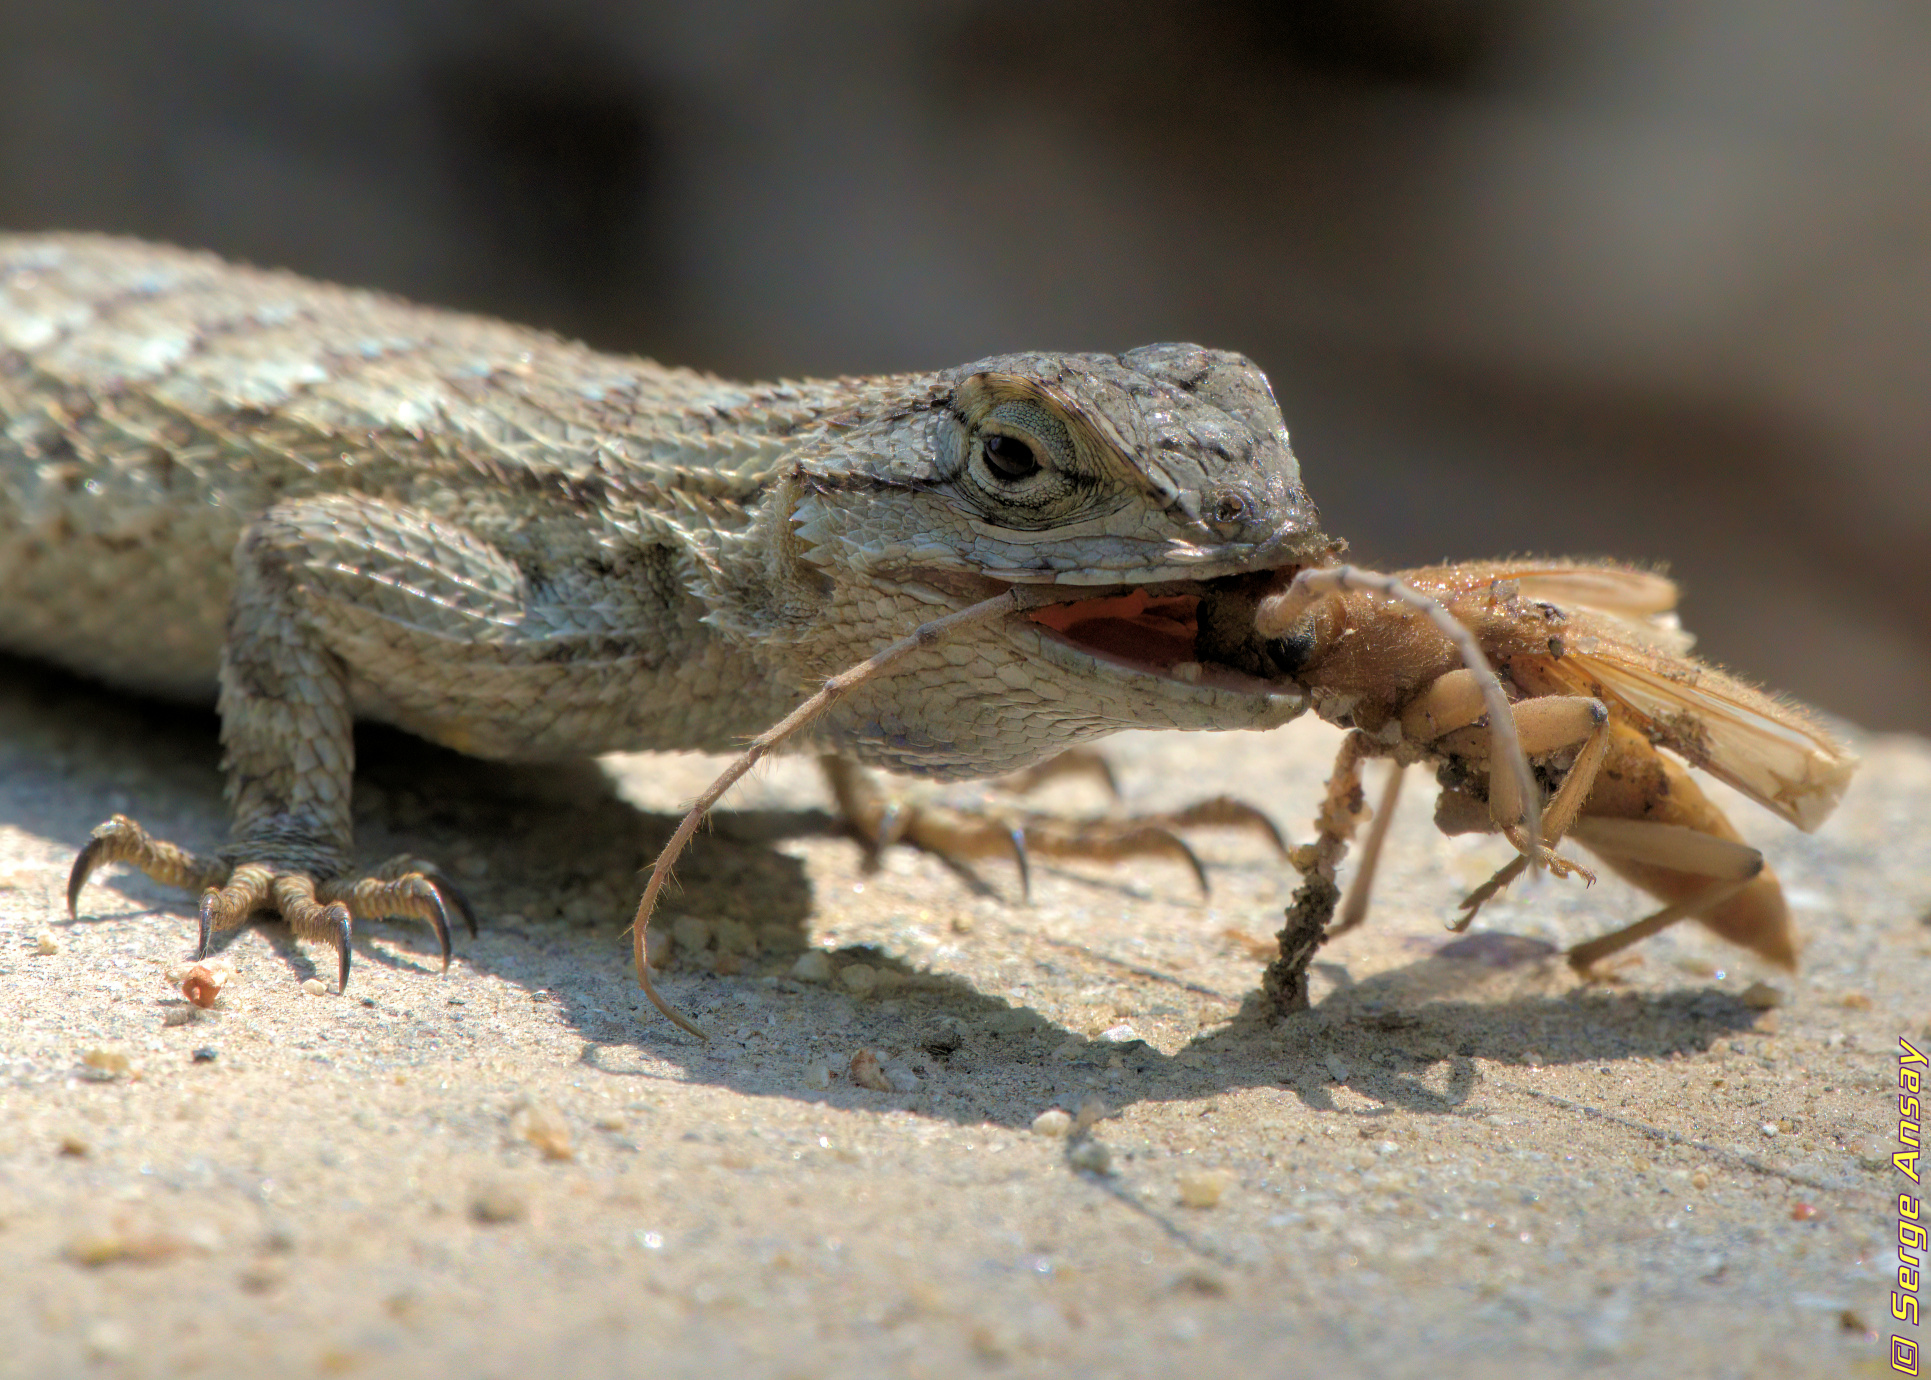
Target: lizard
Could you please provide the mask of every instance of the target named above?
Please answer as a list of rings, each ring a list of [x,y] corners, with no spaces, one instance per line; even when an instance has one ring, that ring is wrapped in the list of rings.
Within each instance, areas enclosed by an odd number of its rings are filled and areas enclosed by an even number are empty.
[[[1305,690],[1197,657],[1193,621],[1203,596],[1333,562],[1342,545],[1323,533],[1266,376],[1244,355],[1184,343],[1118,353],[1012,353],[934,372],[748,384],[590,349],[551,334],[126,239],[69,234],[0,236],[0,646],[136,692],[217,705],[232,829],[220,848],[193,853],[118,815],[92,832],[68,880],[70,912],[94,869],[119,861],[200,897],[200,946],[259,911],[277,911],[299,937],[332,945],[346,987],[355,919],[415,917],[434,926],[448,966],[450,915],[475,916],[434,863],[408,856],[358,868],[351,835],[352,723],[361,716],[484,758],[537,761],[641,750],[728,750],[785,718],[834,675],[911,636],[894,674],[859,683],[811,728],[811,745],[869,765],[948,781],[1009,772],[1122,728],[1249,729],[1275,727],[1307,708]],[[1009,593],[1012,610],[940,638],[920,631]]]

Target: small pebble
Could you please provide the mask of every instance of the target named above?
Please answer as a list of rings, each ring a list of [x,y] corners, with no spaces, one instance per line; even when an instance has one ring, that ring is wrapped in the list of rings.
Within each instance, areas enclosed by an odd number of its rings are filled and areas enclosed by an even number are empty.
[[[112,1320],[100,1320],[89,1325],[83,1334],[82,1345],[89,1359],[97,1361],[122,1361],[131,1358],[135,1349],[133,1333],[123,1324]]]
[[[828,1064],[822,1061],[817,1061],[807,1065],[804,1074],[804,1083],[808,1088],[821,1091],[829,1088],[831,1081],[831,1070]]]
[[[1783,1005],[1786,999],[1785,994],[1778,988],[1766,982],[1756,980],[1740,994],[1739,999],[1745,1006],[1755,1010],[1766,1011]]]
[[[869,994],[878,984],[878,971],[869,965],[854,963],[844,967],[839,974],[840,979],[844,986],[855,994],[861,996]]]
[[[1111,1174],[1111,1155],[1107,1147],[1099,1141],[1086,1140],[1073,1147],[1069,1155],[1069,1161],[1074,1169],[1101,1175]]]
[[[1800,1201],[1793,1206],[1791,1212],[1792,1219],[1798,1221],[1809,1221],[1817,1218],[1822,1214],[1819,1209],[1807,1202]]]
[[[1028,1007],[1019,1007],[992,1011],[980,1020],[980,1027],[989,1033],[1000,1035],[1029,1032],[1047,1024],[1046,1019],[1038,1012]]]
[[[192,1061],[196,1063],[211,1063],[216,1061],[218,1057],[218,1050],[212,1046],[203,1046],[195,1049],[192,1054]]]
[[[74,1263],[91,1269],[121,1263],[145,1265],[159,1264],[173,1258],[189,1248],[190,1242],[185,1238],[165,1232],[130,1233],[116,1230],[103,1232],[84,1232],[70,1239],[63,1248],[63,1255]]]
[[[51,956],[59,953],[62,948],[58,939],[54,934],[44,932],[35,936],[33,952],[39,956]]]
[[[755,956],[759,948],[757,938],[749,925],[734,920],[722,919],[713,922],[713,933],[717,949],[744,956]]]
[[[90,1143],[78,1135],[66,1134],[61,1137],[58,1143],[58,1152],[61,1156],[79,1158],[87,1157],[92,1152]]]
[[[792,966],[791,975],[795,980],[811,983],[822,983],[829,982],[833,974],[832,966],[828,957],[823,951],[814,949],[806,952],[799,957]]]
[[[674,921],[671,928],[677,947],[688,952],[695,952],[709,946],[713,935],[713,928],[708,921],[689,915],[680,915]]]
[[[208,1008],[214,1005],[222,988],[235,975],[232,966],[220,960],[194,963],[175,979],[185,997],[198,1008]]]
[[[1229,1291],[1226,1280],[1216,1272],[1205,1268],[1196,1268],[1182,1272],[1168,1285],[1174,1292],[1195,1294],[1204,1297],[1216,1298],[1226,1296]]]
[[[103,1048],[87,1050],[81,1056],[81,1062],[93,1075],[105,1079],[124,1077],[132,1071],[130,1058],[122,1051]]]
[[[1031,1129],[1034,1134],[1050,1138],[1064,1138],[1071,1132],[1073,1119],[1069,1113],[1059,1108],[1052,1108],[1038,1115],[1031,1124]]]
[[[1351,1073],[1351,1069],[1348,1063],[1338,1055],[1330,1054],[1324,1057],[1324,1064],[1333,1081],[1340,1083],[1346,1083]]]
[[[1708,1174],[1700,1170],[1692,1174],[1690,1182],[1693,1188],[1703,1190],[1709,1188],[1710,1180]]]
[[[473,1219],[482,1224],[505,1224],[523,1220],[528,1214],[528,1203],[523,1195],[507,1185],[491,1184],[479,1188],[470,1202],[470,1212]]]
[[[806,947],[804,939],[796,926],[782,923],[769,923],[760,927],[756,933],[760,950],[775,952],[796,952]]]
[[[511,1134],[539,1149],[544,1158],[551,1160],[570,1160],[575,1156],[568,1122],[552,1104],[526,1097],[513,1111],[510,1120]]]
[[[1188,1208],[1205,1209],[1217,1206],[1226,1192],[1233,1184],[1233,1176],[1222,1170],[1198,1170],[1180,1173],[1178,1180],[1179,1201]]]
[[[311,978],[302,982],[301,989],[307,994],[313,996],[325,995],[328,989],[325,983],[317,978]]]
[[[964,1024],[957,1018],[949,1015],[939,1017],[927,1032],[922,1041],[922,1048],[936,1057],[944,1058],[960,1049],[964,1043]]]
[[[675,948],[675,943],[671,934],[662,928],[653,928],[648,932],[646,940],[646,953],[648,966],[659,970],[667,967]]]
[[[194,1004],[184,1006],[170,1006],[165,1009],[163,1015],[163,1028],[176,1028],[194,1023],[198,1018],[198,1009]]]
[[[852,1081],[860,1086],[877,1091],[891,1091],[892,1087],[885,1075],[875,1052],[866,1048],[861,1048],[852,1055],[849,1067]]]
[[[1871,998],[1865,993],[1857,991],[1844,993],[1839,1003],[1843,1008],[1853,1010],[1867,1010],[1872,1008],[1873,1003]]]
[[[271,1292],[285,1282],[285,1273],[280,1266],[272,1262],[258,1262],[239,1271],[237,1278],[238,1286],[248,1293],[259,1294]]]

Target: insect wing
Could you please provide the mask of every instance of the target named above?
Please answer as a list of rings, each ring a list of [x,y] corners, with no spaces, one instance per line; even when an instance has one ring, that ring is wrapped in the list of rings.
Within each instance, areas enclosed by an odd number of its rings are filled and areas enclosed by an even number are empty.
[[[1453,605],[1489,590],[1506,591],[1509,596],[1553,606],[1567,615],[1582,611],[1607,621],[1620,638],[1676,657],[1688,652],[1695,638],[1681,627],[1674,610],[1679,596],[1675,582],[1655,572],[1605,563],[1519,560],[1495,562],[1473,562],[1404,573],[1404,579]]]
[[[1581,635],[1570,641],[1567,656],[1546,662],[1546,674],[1576,691],[1605,699],[1656,742],[1737,789],[1805,831],[1816,830],[1837,806],[1858,760],[1801,711],[1702,663],[1625,642],[1614,635],[1619,619],[1594,636]],[[1582,613],[1573,621],[1584,625],[1597,621]]]

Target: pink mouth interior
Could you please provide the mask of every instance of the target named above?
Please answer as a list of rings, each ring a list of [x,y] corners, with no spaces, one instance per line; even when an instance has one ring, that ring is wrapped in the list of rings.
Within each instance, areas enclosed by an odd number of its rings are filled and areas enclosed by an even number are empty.
[[[1194,661],[1199,595],[1191,594],[1150,596],[1141,590],[1124,595],[1110,596],[1045,607],[1028,614],[1031,620],[1055,631],[1075,645],[1112,657],[1169,672],[1176,664]]]

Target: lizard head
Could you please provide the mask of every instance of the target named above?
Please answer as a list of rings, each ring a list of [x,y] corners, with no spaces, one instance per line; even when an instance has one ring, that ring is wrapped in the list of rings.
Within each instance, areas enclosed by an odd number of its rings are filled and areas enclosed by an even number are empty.
[[[932,617],[1022,585],[1031,611],[1007,620],[997,637],[932,655],[952,658],[952,668],[879,684],[839,734],[863,756],[938,775],[999,770],[1051,746],[1125,727],[1272,727],[1306,707],[1300,687],[1257,679],[1202,655],[1197,612],[1210,594],[1285,581],[1298,568],[1330,562],[1340,545],[1322,534],[1266,377],[1242,355],[1171,343],[1115,355],[1021,354],[994,357],[939,374],[866,381],[842,412],[823,415],[791,456],[784,515],[788,603],[808,675],[830,674]],[[1007,726],[992,742],[935,741],[935,724],[964,725],[967,702],[994,703]],[[1013,715],[1059,724],[1033,743],[1012,727]],[[940,687],[945,714],[909,699]]]
[[[910,570],[967,574],[1022,584],[1103,585],[1205,577],[1312,561],[1332,546],[1304,489],[1281,415],[1265,376],[1245,356],[1170,343],[1114,355],[1022,354],[992,357],[887,393],[875,410],[862,403],[844,418],[828,418],[827,445],[802,462],[808,498],[793,515],[800,538],[836,546],[835,560],[886,579]],[[865,520],[884,506],[840,502],[848,494],[881,489],[898,493],[889,527]]]

